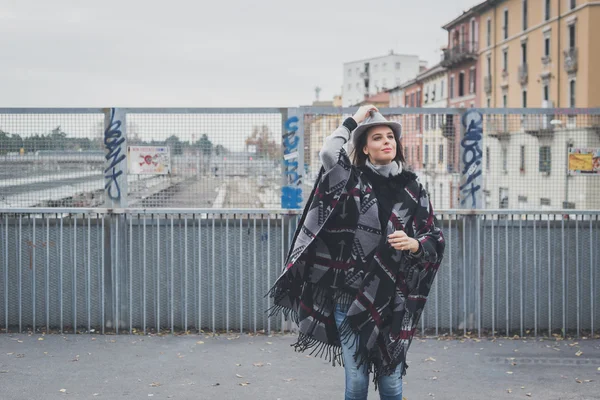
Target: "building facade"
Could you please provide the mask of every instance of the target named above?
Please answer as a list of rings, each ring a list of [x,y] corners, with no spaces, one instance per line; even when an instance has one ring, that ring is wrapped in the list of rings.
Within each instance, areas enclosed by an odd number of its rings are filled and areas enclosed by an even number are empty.
[[[503,108],[584,108],[600,106],[600,78],[597,72],[600,67],[600,54],[593,45],[594,40],[600,37],[600,3],[587,0],[499,0],[489,1],[478,7],[482,28],[479,33],[480,50],[479,55],[479,87],[483,88],[483,106]],[[570,148],[600,148],[599,115],[577,115],[527,115],[511,114],[486,117],[483,156],[486,206],[490,208],[527,208],[531,209],[600,208],[600,176],[569,175],[568,156]]]
[[[402,128],[402,145],[407,167],[416,172],[420,171],[422,167],[422,149],[423,139],[422,141],[423,116],[420,112],[410,113],[412,114],[401,115]],[[398,90],[403,92],[404,97],[401,106],[409,108],[418,108],[422,107],[422,83],[415,78],[406,82],[399,86]]]
[[[344,107],[355,105],[360,103],[366,98],[395,87],[408,80],[413,78],[426,66],[426,62],[420,61],[418,56],[395,54],[391,52],[387,55],[379,57],[344,63],[343,68],[343,75],[342,102]]]

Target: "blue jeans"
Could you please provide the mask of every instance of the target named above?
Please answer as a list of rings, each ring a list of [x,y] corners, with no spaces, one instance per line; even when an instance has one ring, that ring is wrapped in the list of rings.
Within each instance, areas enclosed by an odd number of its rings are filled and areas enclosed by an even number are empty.
[[[359,369],[354,358],[354,354],[356,350],[356,345],[354,341],[350,340],[347,344],[342,343],[342,353],[345,371],[345,400],[367,400],[369,382],[370,378],[367,369],[364,365]],[[380,377],[378,383],[378,389],[381,400],[402,400],[402,389],[401,364],[392,375]],[[344,304],[336,304],[334,314],[336,324],[339,328],[346,316],[349,306]]]

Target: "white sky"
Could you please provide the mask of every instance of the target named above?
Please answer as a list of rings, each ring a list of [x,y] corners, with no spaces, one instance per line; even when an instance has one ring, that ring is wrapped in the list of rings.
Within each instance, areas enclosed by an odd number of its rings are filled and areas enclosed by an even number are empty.
[[[423,0],[367,1],[345,0],[258,1],[152,0],[1,0],[0,5],[0,107],[290,107],[312,103],[315,85],[322,87],[321,100],[331,99],[334,94],[340,94],[344,62],[387,54],[391,48],[398,53],[418,55],[432,66],[439,61],[440,49],[446,42],[446,33],[441,27],[480,0]]]

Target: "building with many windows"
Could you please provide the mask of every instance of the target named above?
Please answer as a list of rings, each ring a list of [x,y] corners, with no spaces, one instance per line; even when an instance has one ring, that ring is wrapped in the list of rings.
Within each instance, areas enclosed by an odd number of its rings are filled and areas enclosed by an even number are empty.
[[[343,74],[342,103],[344,107],[355,105],[360,103],[366,98],[395,87],[404,82],[415,77],[426,65],[426,61],[420,61],[418,56],[397,54],[390,50],[390,54],[383,56],[344,63],[343,68]]]
[[[587,108],[600,106],[600,53],[594,43],[600,36],[600,2],[587,0],[490,0],[476,7],[482,28],[479,32],[479,85],[482,89],[483,106],[505,108]],[[515,114],[487,116],[484,127],[484,184],[488,208],[600,208],[600,176],[580,175],[569,176],[568,157],[571,148],[600,148],[600,121],[597,115],[577,115],[575,110],[572,115]]]

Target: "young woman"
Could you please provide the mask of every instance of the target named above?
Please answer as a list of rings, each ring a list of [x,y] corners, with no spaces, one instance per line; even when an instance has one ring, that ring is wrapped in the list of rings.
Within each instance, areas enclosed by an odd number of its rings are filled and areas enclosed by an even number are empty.
[[[281,310],[287,318],[290,314],[299,327],[299,339],[294,345],[297,351],[311,350],[314,354],[344,365],[346,378],[345,399],[367,399],[370,372],[381,399],[402,399],[402,377],[406,371],[406,355],[444,251],[444,239],[435,219],[428,195],[413,173],[403,169],[404,159],[400,143],[401,123],[386,120],[374,106],[363,106],[327,138],[320,153],[322,167],[293,239],[283,272],[269,292],[274,301],[271,316]],[[343,146],[351,139],[354,149],[352,162]]]

